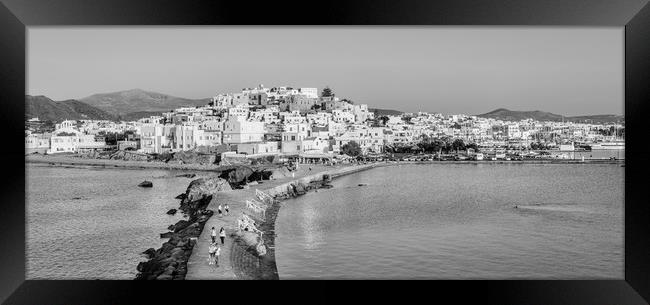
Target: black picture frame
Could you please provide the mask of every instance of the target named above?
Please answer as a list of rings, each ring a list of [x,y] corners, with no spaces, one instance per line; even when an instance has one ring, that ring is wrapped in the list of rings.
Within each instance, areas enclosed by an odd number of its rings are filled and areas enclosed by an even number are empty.
[[[137,302],[132,298],[139,296],[150,302],[189,302],[196,297],[206,297],[206,291],[217,290],[216,285],[209,282],[61,281],[25,281],[25,185],[23,136],[26,63],[26,27],[45,25],[348,25],[529,25],[566,26],[619,26],[625,29],[625,114],[627,127],[625,183],[625,280],[563,281],[532,280],[520,281],[441,281],[409,283],[372,282],[363,288],[357,283],[326,282],[314,281],[300,284],[301,288],[287,287],[287,283],[218,283],[219,288],[229,292],[217,294],[216,302],[232,297],[235,290],[240,296],[250,290],[264,294],[264,299],[278,297],[278,302],[298,297],[297,291],[305,292],[318,301],[342,297],[344,291],[382,299],[392,295],[404,298],[421,297],[434,301],[450,296],[454,303],[468,301],[477,303],[520,304],[647,304],[650,298],[650,207],[644,193],[648,184],[649,143],[642,136],[650,129],[645,126],[650,98],[650,6],[647,0],[504,0],[486,1],[474,0],[452,1],[333,1],[318,3],[279,1],[252,3],[241,1],[212,1],[42,0],[3,0],[0,9],[0,95],[4,146],[0,155],[4,160],[0,215],[3,228],[0,255],[0,300],[8,304],[116,304]],[[252,297],[248,301],[259,301]]]

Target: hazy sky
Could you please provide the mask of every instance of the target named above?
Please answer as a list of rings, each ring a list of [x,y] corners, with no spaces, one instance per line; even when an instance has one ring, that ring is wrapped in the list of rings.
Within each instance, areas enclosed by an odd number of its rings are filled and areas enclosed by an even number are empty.
[[[31,95],[45,95],[55,100],[76,99],[94,94],[138,88],[188,98],[204,98],[262,84],[266,86],[323,87],[329,85],[337,96],[374,107],[413,111],[478,114],[501,108],[516,110],[539,110],[568,115],[589,114],[622,114],[624,103],[624,39],[622,27],[486,27],[225,27],[29,27],[28,32],[27,92]]]

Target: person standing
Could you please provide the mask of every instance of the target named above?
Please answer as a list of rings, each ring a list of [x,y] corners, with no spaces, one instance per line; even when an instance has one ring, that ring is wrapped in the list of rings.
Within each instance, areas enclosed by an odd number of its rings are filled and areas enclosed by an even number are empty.
[[[219,204],[218,209],[218,213],[221,218],[222,215],[222,206],[223,205]]]
[[[219,236],[220,234],[221,244],[223,245],[225,241],[226,233],[224,227],[221,227]]]
[[[216,242],[217,232],[215,227],[212,227],[211,233],[212,243],[215,243]]]
[[[221,249],[217,243],[216,248],[215,254],[214,258],[215,256],[215,261],[216,267],[219,267],[219,258]]]
[[[225,216],[228,216],[229,212],[229,207],[227,203],[226,203],[224,207],[225,209]]]
[[[208,262],[209,260],[209,265],[211,265],[215,264],[216,260],[216,256],[217,248],[216,243],[211,243],[208,250],[209,253],[209,257]]]

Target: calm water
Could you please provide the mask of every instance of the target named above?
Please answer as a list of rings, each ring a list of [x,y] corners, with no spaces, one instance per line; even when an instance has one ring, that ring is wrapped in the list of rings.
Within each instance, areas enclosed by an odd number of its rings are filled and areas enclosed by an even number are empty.
[[[624,171],[620,165],[570,164],[433,164],[429,165],[403,165],[373,169],[334,180],[335,187],[283,202],[276,224],[276,257],[280,278],[375,278],[498,279],[620,279],[624,278],[623,251]]]
[[[27,279],[133,279],[137,273],[136,268],[138,262],[147,260],[140,253],[148,248],[159,248],[165,240],[159,239],[159,233],[166,232],[168,226],[181,219],[180,213],[174,216],[167,215],[166,211],[171,208],[177,208],[179,201],[173,198],[184,191],[192,179],[173,177],[183,172],[146,169],[140,170],[73,167],[52,167],[45,165],[27,164],[26,168],[27,214]],[[144,180],[153,181],[153,188],[141,188],[136,185]]]

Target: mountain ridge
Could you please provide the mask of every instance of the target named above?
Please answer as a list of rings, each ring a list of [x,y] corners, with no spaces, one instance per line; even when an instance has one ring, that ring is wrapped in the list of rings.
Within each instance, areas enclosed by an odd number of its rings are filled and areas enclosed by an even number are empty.
[[[559,122],[563,121],[567,122],[584,123],[620,123],[625,121],[623,115],[604,114],[598,115],[589,115],[565,116],[539,110],[527,111],[515,111],[504,108],[499,108],[486,113],[475,115],[479,117],[489,118],[507,121],[518,121],[526,119],[532,119],[538,121],[555,121]]]
[[[80,101],[103,110],[114,115],[124,116],[130,113],[145,112],[163,112],[170,111],[177,108],[186,107],[202,106],[208,104],[210,100],[209,98],[201,99],[192,99],[182,98],[166,94],[136,88],[134,89],[104,93],[98,93],[79,99]]]
[[[54,101],[47,97],[42,95],[30,96],[32,95],[26,95],[25,100],[25,115],[26,119],[36,117],[43,121],[58,121],[68,119],[80,120],[84,119],[89,120],[115,120],[114,116],[100,109],[74,99],[70,99],[61,101]]]

